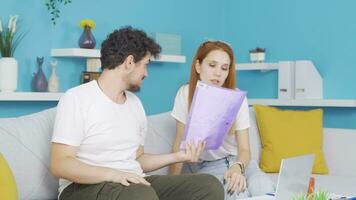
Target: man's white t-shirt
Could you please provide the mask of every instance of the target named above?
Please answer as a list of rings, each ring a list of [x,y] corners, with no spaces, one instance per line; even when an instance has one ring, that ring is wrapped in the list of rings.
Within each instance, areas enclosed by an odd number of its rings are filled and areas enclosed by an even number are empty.
[[[229,155],[237,155],[237,145],[236,140],[234,135],[227,133],[220,148],[216,150],[212,150],[204,151],[200,157],[200,159],[209,161],[219,159],[225,157]],[[171,114],[175,119],[184,124],[186,124],[189,113],[188,109],[188,105],[189,85],[183,85],[178,91],[175,100],[174,106]],[[249,112],[247,99],[245,98],[238,113],[236,117],[236,130],[241,130],[246,129],[250,127],[249,116]]]
[[[121,104],[117,104],[107,97],[101,90],[95,80],[68,90],[60,100],[57,108],[57,112],[52,140],[52,142],[78,147],[76,158],[85,163],[91,165],[111,168],[123,171],[135,173],[141,176],[145,176],[140,165],[136,160],[136,152],[139,146],[144,144],[145,137],[147,129],[147,123],[144,109],[139,99],[131,92],[125,91],[126,97],[125,103]],[[61,178],[59,182],[60,186],[59,193],[72,182]]]

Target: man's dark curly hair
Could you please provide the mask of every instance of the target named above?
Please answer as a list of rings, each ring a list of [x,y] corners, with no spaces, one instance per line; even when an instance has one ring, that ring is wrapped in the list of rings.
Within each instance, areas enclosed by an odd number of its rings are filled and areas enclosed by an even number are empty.
[[[113,69],[119,65],[123,63],[127,56],[132,55],[134,58],[134,62],[138,62],[149,53],[156,58],[161,51],[161,47],[154,40],[147,36],[147,35],[144,31],[132,28],[131,26],[127,26],[115,31],[108,35],[107,39],[102,42],[101,49],[101,61],[102,69]]]

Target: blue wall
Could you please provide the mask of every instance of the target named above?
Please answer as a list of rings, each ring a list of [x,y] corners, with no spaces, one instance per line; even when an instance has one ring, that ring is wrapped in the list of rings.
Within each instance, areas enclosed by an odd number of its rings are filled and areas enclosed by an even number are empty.
[[[149,68],[149,76],[145,80],[142,90],[138,94],[141,98],[148,114],[171,110],[177,88],[188,80],[191,58],[198,45],[206,38],[217,38],[221,37],[223,29],[221,24],[223,4],[218,1],[210,1],[205,7],[206,1],[202,0],[190,1],[186,0],[180,1],[158,0],[151,1],[141,0],[116,0],[96,1],[74,0],[70,5],[62,8],[61,16],[56,26],[51,24],[49,15],[45,6],[44,0],[39,1],[31,0],[26,1],[18,0],[2,0],[0,8],[0,16],[3,21],[11,14],[20,14],[22,29],[29,32],[16,50],[15,56],[19,63],[19,72],[18,91],[30,91],[32,75],[36,70],[35,60],[37,56],[45,56],[45,62],[44,66],[48,78],[50,74],[50,48],[69,48],[78,47],[77,42],[83,30],[78,26],[80,19],[91,18],[96,22],[97,26],[93,31],[97,41],[97,48],[100,48],[100,44],[109,32],[121,26],[130,25],[143,29],[147,32],[154,32],[175,33],[182,36],[182,54],[187,56],[187,64],[160,63],[152,63]],[[58,75],[60,79],[60,90],[64,91],[69,88],[78,85],[80,73],[85,69],[85,59],[64,58],[58,60]],[[57,104],[49,102],[45,103],[23,102],[16,103],[12,102],[0,102],[0,117],[16,116],[41,110],[48,107],[52,107]]]
[[[142,0],[96,1],[75,0],[68,6],[62,8],[61,16],[56,26],[52,26],[44,1],[1,0],[0,17],[4,22],[11,13],[20,15],[22,29],[28,32],[15,54],[19,64],[19,83],[18,91],[30,91],[30,86],[32,75],[36,70],[35,60],[36,56],[45,56],[45,70],[48,78],[50,74],[49,62],[51,58],[49,54],[51,48],[68,48],[77,47],[77,41],[82,31],[78,26],[79,21],[84,18],[92,18],[98,26],[93,32],[97,40],[97,48],[106,35],[114,29],[124,25],[130,25],[141,28],[148,32],[159,32],[176,33],[182,35],[182,54],[188,57],[186,64],[159,63],[152,63],[149,68],[149,76],[145,81],[141,91],[137,94],[142,100],[148,114],[171,110],[176,91],[180,85],[186,82],[188,78],[191,59],[199,43],[205,39],[209,38],[226,40],[233,45],[238,62],[248,62],[248,49],[258,46],[267,47],[267,61],[308,59],[312,60],[324,78],[324,98],[343,99],[356,99],[356,84],[352,84],[356,69],[353,65],[356,58],[352,47],[356,42],[356,16],[353,12],[356,2],[352,0],[336,1],[329,1],[317,0],[312,1],[302,0],[294,1],[272,0],[265,1],[255,0],[226,0],[222,1],[214,0],[206,1],[202,0],[188,1],[159,0],[149,1]],[[277,98],[277,74],[273,72],[264,73],[246,72],[239,72],[238,77],[239,87],[249,92],[249,97],[260,98]],[[66,58],[59,59],[58,74],[60,78],[62,91],[79,84],[79,75],[85,68],[85,59],[76,59]],[[325,127],[356,128],[356,109],[342,108],[327,108],[324,119]],[[17,116],[55,106],[56,102],[0,102],[0,117]]]
[[[331,99],[356,99],[355,69],[356,58],[355,54],[356,34],[356,17],[355,13],[356,1],[350,0],[339,1],[309,0],[288,1],[282,0],[251,0],[247,1],[239,0],[226,0],[224,8],[224,39],[230,42],[234,47],[238,62],[248,62],[248,50],[258,46],[267,48],[267,62],[274,62],[282,60],[312,60],[323,77],[324,85],[324,98]],[[249,92],[249,97],[266,98],[274,98],[278,97],[277,84],[277,72],[271,72],[263,73],[259,72],[240,72],[238,75],[239,87]],[[356,128],[356,108],[326,108],[324,116],[324,126],[331,127]]]

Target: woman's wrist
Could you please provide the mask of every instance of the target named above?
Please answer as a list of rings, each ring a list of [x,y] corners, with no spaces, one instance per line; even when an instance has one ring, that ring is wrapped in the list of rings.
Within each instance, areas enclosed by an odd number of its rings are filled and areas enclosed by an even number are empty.
[[[232,172],[237,173],[243,175],[243,172],[242,174],[240,167],[238,165],[234,165],[228,168],[230,169],[227,170],[234,171]]]
[[[178,152],[174,152],[172,153],[173,157],[173,161],[174,159],[173,163],[177,163],[184,162],[188,161],[188,160],[184,154],[184,152],[180,151],[176,151]]]
[[[241,174],[244,174],[245,170],[245,167],[243,163],[239,161],[235,161],[237,162],[233,162],[229,167],[229,168],[233,168],[232,167],[240,169]]]

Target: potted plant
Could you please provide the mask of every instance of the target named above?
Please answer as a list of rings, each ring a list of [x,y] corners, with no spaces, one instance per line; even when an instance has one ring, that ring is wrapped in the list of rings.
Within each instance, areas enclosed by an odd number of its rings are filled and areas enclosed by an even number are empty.
[[[252,49],[249,51],[250,55],[250,61],[254,63],[263,62],[265,61],[265,48],[256,47],[255,49]]]
[[[57,20],[60,16],[60,5],[58,4],[62,4],[66,5],[72,2],[72,0],[46,0],[46,2],[45,4],[51,16],[51,20],[54,26],[55,24],[56,26],[56,18]]]
[[[16,28],[17,24],[18,16],[10,16],[7,26],[3,26],[0,18],[0,50],[1,54],[0,65],[0,89],[3,93],[4,91],[11,92],[15,91],[17,88],[17,79],[18,65],[17,61],[13,57],[15,51],[19,43],[25,35],[22,33],[18,33]]]

